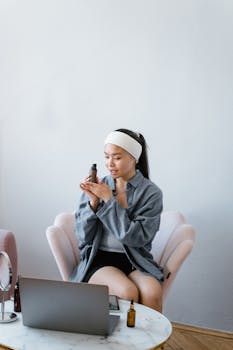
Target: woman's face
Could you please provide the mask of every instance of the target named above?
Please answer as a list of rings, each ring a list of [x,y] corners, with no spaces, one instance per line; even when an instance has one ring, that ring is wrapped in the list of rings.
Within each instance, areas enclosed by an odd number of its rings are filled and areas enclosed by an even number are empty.
[[[105,165],[108,169],[109,170],[111,175],[114,179],[121,178],[125,180],[128,180],[134,176],[136,172],[136,161],[134,157],[132,156],[126,151],[120,147],[112,144],[106,144],[105,147],[104,151],[105,157]]]

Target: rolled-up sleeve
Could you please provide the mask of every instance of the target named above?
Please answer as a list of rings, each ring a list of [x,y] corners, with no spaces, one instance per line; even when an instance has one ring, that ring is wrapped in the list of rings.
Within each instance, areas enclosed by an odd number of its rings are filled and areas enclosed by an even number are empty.
[[[76,212],[75,213],[75,229],[79,243],[80,243],[80,248],[84,245],[90,243],[93,239],[95,235],[96,231],[97,224],[99,220],[94,211],[91,209],[87,195],[84,192],[81,196],[79,206]]]
[[[133,198],[134,198],[132,207],[124,208],[117,201],[114,196],[97,211],[96,215],[100,220],[122,244],[136,248],[144,246],[151,242],[159,228],[160,220],[160,215],[163,209],[162,198],[162,192],[158,187],[152,185],[134,189]]]

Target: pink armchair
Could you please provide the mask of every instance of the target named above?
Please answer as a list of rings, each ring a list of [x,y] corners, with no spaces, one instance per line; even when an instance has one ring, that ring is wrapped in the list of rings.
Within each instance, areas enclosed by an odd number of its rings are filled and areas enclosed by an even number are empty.
[[[165,269],[167,277],[163,283],[163,298],[164,300],[182,264],[193,248],[195,237],[195,229],[190,225],[186,224],[183,215],[177,211],[168,211],[162,213],[161,218],[160,228],[155,237],[152,246],[152,254],[156,262]],[[52,252],[63,280],[67,281],[73,269],[79,261],[79,252],[77,236],[74,231],[74,213],[62,213],[57,215],[53,225],[48,227],[46,231],[46,235]]]
[[[9,300],[12,295],[13,295],[15,286],[17,279],[17,250],[15,237],[13,233],[7,230],[0,229],[0,251],[3,251],[7,253],[10,259],[11,264],[12,268],[12,281],[11,288],[5,294],[5,300]],[[1,265],[0,267],[0,277],[1,279],[1,274],[5,273],[5,269],[1,270]],[[2,293],[0,290],[0,300],[2,300]]]

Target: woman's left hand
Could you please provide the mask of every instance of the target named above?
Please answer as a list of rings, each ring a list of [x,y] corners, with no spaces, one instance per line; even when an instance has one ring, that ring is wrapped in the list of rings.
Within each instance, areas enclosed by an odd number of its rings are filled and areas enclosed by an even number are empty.
[[[105,202],[107,202],[112,196],[112,190],[104,183],[95,183],[91,182],[87,181],[89,182],[84,182],[80,184],[80,187],[85,191],[89,191],[100,199],[101,199]]]

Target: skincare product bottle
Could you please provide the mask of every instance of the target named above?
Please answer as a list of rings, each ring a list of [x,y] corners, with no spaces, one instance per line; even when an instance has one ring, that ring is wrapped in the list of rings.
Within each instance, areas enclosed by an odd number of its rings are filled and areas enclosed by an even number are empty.
[[[130,307],[128,311],[127,312],[127,326],[129,327],[133,327],[135,326],[136,312],[134,306],[134,302],[135,301],[131,300]]]
[[[17,312],[21,312],[21,306],[20,297],[19,282],[17,281],[15,286],[14,293],[14,311]]]
[[[97,168],[97,165],[96,164],[92,164],[91,168],[90,169],[90,181],[96,183]]]

